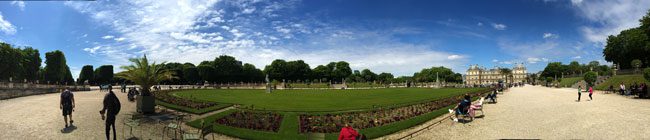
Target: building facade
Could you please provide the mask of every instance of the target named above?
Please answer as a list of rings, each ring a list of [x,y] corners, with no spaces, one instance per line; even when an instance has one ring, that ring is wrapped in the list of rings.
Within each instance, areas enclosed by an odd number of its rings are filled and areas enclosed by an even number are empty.
[[[495,67],[491,69],[487,69],[483,67],[479,67],[478,65],[470,65],[470,67],[467,71],[464,77],[465,84],[470,85],[477,85],[494,84],[500,81],[511,83],[525,82],[527,75],[526,69],[523,63],[518,63],[512,69],[512,75],[511,77],[501,73],[500,67]]]

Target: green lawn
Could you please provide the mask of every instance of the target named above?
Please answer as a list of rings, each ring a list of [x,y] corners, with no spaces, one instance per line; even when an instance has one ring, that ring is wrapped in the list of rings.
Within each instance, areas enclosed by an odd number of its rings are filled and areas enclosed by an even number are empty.
[[[427,88],[387,88],[389,89],[337,90],[329,89],[281,90],[276,90],[269,94],[265,93],[265,90],[184,90],[171,93],[183,98],[197,99],[214,102],[232,104],[241,104],[245,106],[252,106],[256,109],[297,112],[327,112],[371,109],[375,106],[393,106],[417,103],[445,98],[460,95],[464,93],[477,92],[481,88],[467,88],[465,89],[455,88],[433,89]]]
[[[624,83],[628,89],[632,84],[637,83],[637,84],[644,83],[649,83],[643,77],[643,75],[617,75],[610,78],[604,82],[600,84],[595,87],[598,90],[604,90],[608,89],[610,85],[613,85],[614,89],[618,89],[620,84],[620,83]]]
[[[559,83],[561,87],[570,87],[574,84],[584,79],[582,78],[584,77],[574,77],[570,78],[562,78],[560,83]]]

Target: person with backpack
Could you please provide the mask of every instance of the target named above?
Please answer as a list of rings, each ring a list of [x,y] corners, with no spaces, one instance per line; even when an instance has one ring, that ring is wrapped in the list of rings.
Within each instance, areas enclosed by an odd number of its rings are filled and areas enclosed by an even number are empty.
[[[73,122],[74,122],[72,118],[72,113],[75,106],[75,103],[74,96],[70,90],[66,87],[62,92],[61,94],[60,103],[60,109],[62,110],[64,118],[65,126],[66,129],[69,126],[72,126]],[[70,120],[68,125],[68,116]]]
[[[118,97],[112,91],[112,86],[109,85],[107,89],[109,91],[108,92],[105,96],[103,102],[103,107],[101,111],[99,112],[101,116],[102,120],[106,119],[105,128],[106,136],[107,140],[111,139],[110,138],[110,129],[112,126],[113,132],[113,139],[116,140],[116,135],[115,124],[116,116],[119,112],[121,107]],[[106,114],[106,117],[103,115]]]

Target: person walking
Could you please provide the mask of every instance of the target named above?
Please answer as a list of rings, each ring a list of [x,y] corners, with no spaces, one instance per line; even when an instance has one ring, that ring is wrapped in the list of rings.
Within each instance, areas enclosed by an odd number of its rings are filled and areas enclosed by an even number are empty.
[[[116,135],[115,124],[116,116],[119,112],[121,107],[119,100],[112,90],[112,86],[109,85],[107,89],[109,91],[108,92],[105,96],[103,102],[103,108],[99,112],[101,116],[102,120],[106,119],[105,123],[105,127],[106,139],[110,140],[110,129],[112,126],[113,134],[113,140],[116,140]],[[106,117],[103,115],[106,114]]]
[[[62,110],[63,118],[64,116],[65,128],[66,128],[73,125],[72,113],[75,106],[75,103],[74,96],[70,90],[66,87],[62,92],[61,94],[60,101],[60,109]],[[68,123],[68,116],[70,121],[69,122],[69,126]]]
[[[593,94],[593,86],[590,86],[588,90],[589,92],[589,96],[590,100],[589,101],[593,100],[592,96]]]
[[[580,85],[578,88],[578,100],[577,100],[579,103],[581,96],[581,94],[582,90],[581,92],[582,89]]]

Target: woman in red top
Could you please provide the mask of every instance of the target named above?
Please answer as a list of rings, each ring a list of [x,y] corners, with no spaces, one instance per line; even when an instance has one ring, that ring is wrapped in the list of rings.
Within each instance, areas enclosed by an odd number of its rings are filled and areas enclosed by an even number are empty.
[[[349,125],[347,122],[344,127],[341,129],[340,134],[338,140],[356,140],[357,136],[359,136],[359,133],[350,126]]]
[[[594,99],[592,99],[593,90],[593,86],[590,86],[589,89],[589,95],[590,101]]]

